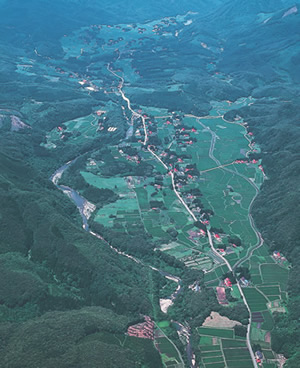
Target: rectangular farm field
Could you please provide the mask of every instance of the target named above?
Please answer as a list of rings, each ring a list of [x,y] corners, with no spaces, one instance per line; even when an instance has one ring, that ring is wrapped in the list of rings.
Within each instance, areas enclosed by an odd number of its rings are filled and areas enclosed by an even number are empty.
[[[220,356],[218,357],[202,358],[202,359],[205,364],[208,363],[220,363],[224,362],[224,360],[222,356]]]
[[[266,302],[267,304],[267,299],[258,291],[254,288],[244,288],[244,292],[245,296],[250,308],[251,312],[262,311],[267,309]]]
[[[264,243],[261,247],[254,251],[254,254],[257,254],[259,256],[268,257],[270,256],[269,251],[266,245]]]
[[[272,316],[269,311],[266,311],[262,312],[264,320],[264,322],[261,327],[266,330],[270,330],[272,329],[274,325],[274,321]]]
[[[280,291],[279,286],[262,286],[258,288],[260,289],[259,290],[263,292],[266,296],[275,295],[280,295]]]
[[[264,283],[269,284],[280,283],[281,287],[281,289],[286,289],[286,285],[288,280],[288,270],[279,266],[276,264],[264,264],[262,265],[261,266],[261,270],[262,276]]]
[[[268,299],[271,301],[279,300],[280,298],[280,296],[276,296],[270,295],[272,296],[268,296]]]
[[[216,268],[215,271],[217,275],[217,276],[221,278],[227,271],[228,273],[228,269],[227,266],[220,266]]]
[[[179,233],[178,238],[179,241],[186,245],[191,247],[195,247],[197,245],[195,244],[185,237],[183,233]]]
[[[226,360],[227,367],[230,368],[253,368],[253,363],[251,359],[249,360],[245,360],[239,361],[241,360],[234,361],[230,361]]]
[[[157,237],[171,239],[170,235],[164,231],[159,227],[153,227],[148,229],[147,229],[150,234],[155,237]]]
[[[149,208],[148,196],[147,191],[143,188],[136,188],[135,191],[136,192],[139,204],[142,211],[146,211],[149,210],[150,206]]]
[[[262,351],[265,358],[268,359],[274,359],[274,354],[272,350],[265,350],[263,349]]]
[[[250,355],[249,351],[247,347],[243,347],[241,348],[232,349],[232,348],[227,349],[223,349],[226,360],[239,360],[250,359]]]
[[[251,278],[252,282],[256,285],[258,285],[262,284],[262,282],[261,275],[259,274],[254,274],[253,276],[251,272]]]
[[[204,282],[208,282],[218,279],[218,276],[217,276],[215,271],[211,271],[213,272],[209,272],[204,275]]]
[[[212,345],[212,341],[212,337],[208,336],[201,336],[200,338],[199,345],[210,345],[212,346],[208,346],[214,348],[216,347]],[[206,351],[206,347],[207,346],[201,346],[201,349],[202,351]],[[208,351],[215,350],[219,350],[219,346],[218,344],[218,349],[213,349],[207,350]]]
[[[213,357],[219,357],[221,356],[222,358],[222,352],[220,351],[212,351],[208,352],[202,352],[201,355],[202,358]]]
[[[219,351],[220,351],[220,345],[208,345],[207,343],[207,346],[201,346],[200,348],[202,353],[203,352]],[[201,335],[200,341],[201,343],[201,339],[204,337],[202,336]],[[212,340],[213,339],[209,340],[212,341]]]
[[[206,363],[205,366],[207,368],[224,368],[225,366],[224,362],[220,363]]]
[[[198,333],[202,335],[214,336],[219,337],[230,338],[234,338],[234,331],[231,329],[223,329],[215,328],[202,327],[198,328]]]
[[[181,228],[186,225],[186,224],[188,220],[188,216],[183,212],[168,212],[169,217],[173,219],[174,220],[174,224],[179,226]]]
[[[158,338],[157,341],[159,345],[160,351],[164,354],[165,354],[169,357],[173,357],[177,360],[180,361],[180,359],[177,352],[175,348],[170,342],[167,338]]]
[[[230,348],[246,347],[246,345],[245,341],[236,340],[224,339],[222,341],[222,345],[223,349]]]
[[[219,279],[217,280],[216,280],[209,282],[209,287],[218,287],[220,282],[219,283]]]

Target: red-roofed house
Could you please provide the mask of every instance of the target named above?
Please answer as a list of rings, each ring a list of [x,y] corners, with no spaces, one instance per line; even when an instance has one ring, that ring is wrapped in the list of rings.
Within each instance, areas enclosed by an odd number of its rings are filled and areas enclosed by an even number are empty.
[[[214,234],[215,239],[220,242],[221,240],[221,238],[219,234]]]
[[[228,278],[227,277],[224,281],[224,283],[226,286],[231,288],[232,287],[232,283],[230,279]]]

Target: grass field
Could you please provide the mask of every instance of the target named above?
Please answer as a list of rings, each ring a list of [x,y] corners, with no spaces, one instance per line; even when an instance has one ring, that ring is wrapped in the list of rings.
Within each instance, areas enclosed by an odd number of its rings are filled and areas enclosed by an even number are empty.
[[[98,188],[109,189],[114,191],[118,193],[123,191],[127,192],[128,191],[126,183],[123,177],[117,177],[105,178],[94,174],[89,172],[81,172],[81,174],[87,183]]]
[[[161,321],[157,323],[158,326],[163,329],[164,328],[169,327],[170,323],[169,321]]]
[[[188,222],[188,218],[184,212],[175,212],[171,211],[167,214],[173,219],[175,224],[179,226],[180,228],[184,227],[187,223]],[[164,198],[165,204],[166,202]]]
[[[262,351],[263,353],[265,358],[268,359],[274,359],[274,354],[272,350],[268,350],[264,349]]]
[[[132,224],[133,223],[140,223],[140,217],[135,215],[132,217],[125,217],[122,215],[117,219],[115,220],[109,216],[117,216],[117,212],[122,208],[126,208],[129,210],[133,211],[137,209],[137,203],[136,198],[123,198],[113,203],[106,205],[97,211],[96,215],[94,220],[106,226],[113,226],[113,222],[122,222],[126,223],[127,221]]]

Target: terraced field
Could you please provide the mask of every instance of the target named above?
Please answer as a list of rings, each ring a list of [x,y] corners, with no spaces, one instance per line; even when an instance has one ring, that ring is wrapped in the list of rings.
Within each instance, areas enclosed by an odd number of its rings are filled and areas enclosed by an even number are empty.
[[[246,367],[253,368],[253,364],[245,340],[235,336],[233,329],[204,328],[202,327],[197,330],[200,336],[199,345],[201,353],[201,358],[204,368],[239,367],[237,368]]]

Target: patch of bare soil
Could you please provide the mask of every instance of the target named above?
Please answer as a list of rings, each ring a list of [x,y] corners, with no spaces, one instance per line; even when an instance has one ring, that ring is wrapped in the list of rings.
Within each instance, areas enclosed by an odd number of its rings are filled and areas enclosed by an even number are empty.
[[[219,313],[215,312],[211,312],[211,316],[207,317],[203,324],[203,326],[207,327],[226,328],[232,328],[236,325],[241,325],[241,323],[237,321],[230,320],[229,318],[221,316]]]

